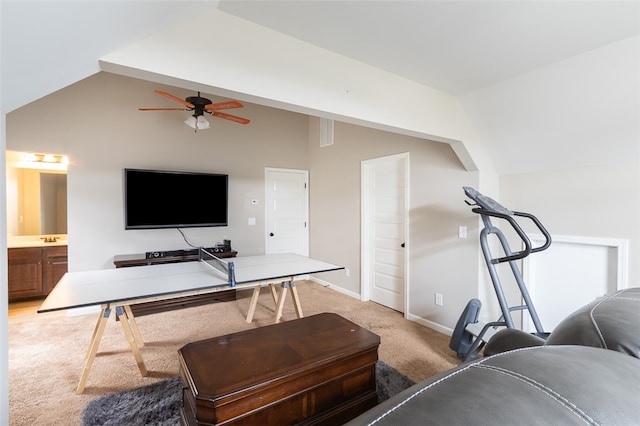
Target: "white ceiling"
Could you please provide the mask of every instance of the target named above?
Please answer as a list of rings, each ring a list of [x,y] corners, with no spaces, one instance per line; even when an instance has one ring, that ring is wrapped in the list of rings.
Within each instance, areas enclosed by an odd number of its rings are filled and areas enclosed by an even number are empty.
[[[362,1],[245,1],[221,0],[219,6],[220,10],[362,62],[452,94],[460,95],[635,35],[640,33],[640,3],[635,1]]]
[[[405,78],[459,97],[501,174],[615,162],[638,153],[640,97],[637,79],[628,74],[639,74],[638,53],[622,63],[625,83],[601,80],[617,74],[606,70],[609,53],[594,55],[601,48],[634,39],[616,58],[629,56],[629,46],[637,48],[640,31],[640,1],[578,0],[493,1],[489,0],[455,1],[326,1],[168,0],[112,1],[108,0],[64,1],[1,0],[0,5],[0,108],[7,113],[100,71],[99,58],[156,34],[161,30],[216,9]],[[193,43],[221,43],[220,39],[206,39],[207,28],[194,27]],[[573,66],[556,66],[581,57],[588,58],[578,76]],[[585,95],[581,88],[599,86]],[[553,78],[546,70],[554,66]],[[556,93],[548,92],[550,81]],[[524,89],[527,98],[516,95]]]

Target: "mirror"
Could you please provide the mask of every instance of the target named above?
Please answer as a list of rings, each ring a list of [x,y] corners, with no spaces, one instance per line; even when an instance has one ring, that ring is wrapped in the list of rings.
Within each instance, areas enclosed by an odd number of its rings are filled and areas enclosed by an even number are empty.
[[[7,236],[13,236],[67,234],[67,186],[66,163],[55,161],[41,161],[46,156],[7,151]],[[63,156],[56,155],[48,158],[59,159]]]

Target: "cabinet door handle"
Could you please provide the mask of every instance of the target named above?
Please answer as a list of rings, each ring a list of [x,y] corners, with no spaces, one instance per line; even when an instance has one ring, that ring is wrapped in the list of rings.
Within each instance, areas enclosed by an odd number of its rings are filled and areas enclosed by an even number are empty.
[[[274,233],[270,233],[269,236],[272,237],[274,236]]]

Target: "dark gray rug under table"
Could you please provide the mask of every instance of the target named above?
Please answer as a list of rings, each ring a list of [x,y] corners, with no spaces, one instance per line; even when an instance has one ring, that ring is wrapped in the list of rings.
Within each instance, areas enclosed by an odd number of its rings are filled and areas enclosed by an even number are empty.
[[[165,426],[174,426],[180,424],[180,409],[182,405],[182,386],[179,376],[161,381],[151,385],[126,391],[114,392],[89,402],[83,411],[83,426],[96,426],[100,425],[117,426],[140,426],[144,425]],[[382,361],[378,361],[376,365],[376,383],[379,403],[415,384],[413,381]]]

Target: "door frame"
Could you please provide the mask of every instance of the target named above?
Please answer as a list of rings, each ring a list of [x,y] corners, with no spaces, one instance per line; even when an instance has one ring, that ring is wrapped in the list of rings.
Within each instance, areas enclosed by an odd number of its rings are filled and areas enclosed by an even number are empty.
[[[305,230],[305,252],[308,257],[309,249],[309,234],[310,224],[309,219],[310,215],[309,208],[310,190],[309,171],[301,169],[291,169],[283,168],[265,167],[264,171],[265,175],[264,182],[264,219],[265,229],[264,227],[265,254],[268,254],[269,242],[268,229],[269,225],[268,220],[268,208],[267,192],[268,194],[267,186],[269,182],[268,175],[272,172],[280,172],[295,173],[303,175],[307,186],[306,190],[305,209],[305,221],[306,225]]]
[[[410,285],[409,272],[410,245],[409,240],[409,203],[410,185],[409,152],[408,152],[361,161],[361,282],[360,289],[362,301],[369,301],[371,293],[371,278],[370,276],[372,260],[370,256],[368,248],[371,243],[371,237],[368,231],[370,226],[371,216],[368,208],[370,199],[369,194],[370,181],[369,170],[371,165],[387,161],[400,159],[404,161],[404,169],[405,173],[404,180],[404,231],[404,276],[403,315],[407,319],[408,313]]]

